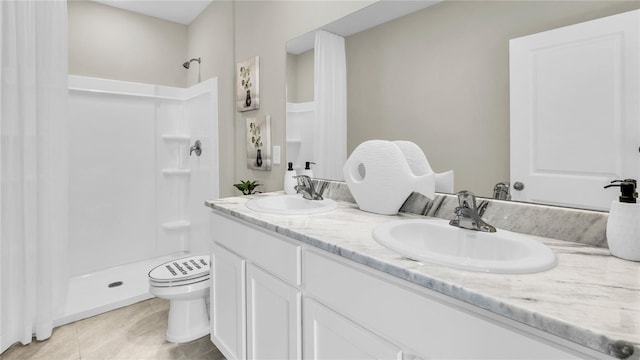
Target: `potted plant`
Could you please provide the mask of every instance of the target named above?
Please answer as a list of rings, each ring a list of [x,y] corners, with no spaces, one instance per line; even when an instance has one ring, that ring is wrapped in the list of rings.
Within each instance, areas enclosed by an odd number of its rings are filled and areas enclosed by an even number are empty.
[[[256,182],[258,181],[252,181],[246,180],[248,181],[241,181],[240,183],[234,184],[233,185],[245,195],[251,195],[256,193],[260,193],[260,191],[255,190],[258,186],[262,185]]]

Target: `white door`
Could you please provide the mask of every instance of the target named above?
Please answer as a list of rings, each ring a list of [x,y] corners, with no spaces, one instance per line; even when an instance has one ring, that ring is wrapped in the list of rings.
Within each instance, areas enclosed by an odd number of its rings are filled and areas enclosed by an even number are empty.
[[[245,260],[215,243],[213,247],[213,288],[211,305],[212,323],[211,339],[227,359],[246,359],[246,324],[245,264]]]
[[[548,204],[602,210],[608,210],[618,191],[602,187],[613,179],[639,178],[640,145],[639,122],[639,11],[634,11],[510,40],[510,99],[511,183],[522,182],[525,189],[512,191],[512,199]]]
[[[305,297],[304,302],[303,328],[304,359],[324,360],[339,359],[343,360],[362,359],[402,359],[402,352],[400,348],[379,337],[315,301]]]
[[[249,359],[301,359],[301,298],[300,291],[252,264],[248,264],[247,269],[247,347]]]

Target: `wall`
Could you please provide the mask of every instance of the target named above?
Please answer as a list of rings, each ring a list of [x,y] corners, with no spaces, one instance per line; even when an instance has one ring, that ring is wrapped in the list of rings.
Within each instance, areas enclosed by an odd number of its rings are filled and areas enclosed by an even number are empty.
[[[297,55],[287,54],[287,81],[292,76],[295,83],[293,96],[294,100],[288,100],[291,102],[310,102],[314,101],[314,57],[315,53],[313,49]],[[288,62],[292,62],[291,67]]]
[[[494,183],[509,180],[509,64],[508,41],[513,38],[639,8],[640,1],[446,1],[426,9],[349,37],[346,42],[348,87],[348,150],[349,154],[360,142],[370,139],[402,139],[414,141],[425,151],[435,171],[455,170],[456,190],[468,189],[485,196],[491,195]]]
[[[186,86],[186,70],[180,65],[186,60],[187,46],[187,26],[180,24],[154,18],[89,1],[68,1],[69,51],[69,74],[119,80],[182,87]]]
[[[235,21],[234,25],[235,43],[235,61],[242,61],[252,56],[260,55],[260,97],[260,109],[246,112],[235,112],[235,180],[257,179],[262,184],[261,191],[282,190],[285,168],[285,133],[286,41],[360,9],[372,3],[372,1],[236,1],[235,6]],[[267,172],[250,170],[246,168],[245,118],[254,117],[271,114],[272,134],[272,145],[281,146],[281,165],[274,165],[271,171]],[[235,86],[227,90],[234,94]],[[221,92],[228,91],[221,88]],[[239,195],[237,191],[231,193]]]
[[[235,161],[236,155],[234,149],[235,137],[235,109],[234,105],[235,83],[235,64],[233,56],[234,42],[233,30],[234,16],[234,6],[232,1],[215,1],[188,26],[187,32],[188,36],[187,58],[201,57],[201,79],[208,79],[214,77],[218,78],[218,106],[219,154],[220,196],[224,197],[234,195],[233,184],[238,182],[235,176]],[[188,84],[192,85],[197,82],[197,69],[188,72]]]
[[[299,2],[277,1],[214,1],[188,28],[188,57],[202,57],[202,80],[217,75],[219,82],[220,175],[221,179],[220,196],[239,195],[232,185],[242,180],[258,180],[262,185],[258,190],[265,191],[281,190],[285,167],[285,135],[286,41],[370,4],[372,1],[347,1],[333,2],[311,1]],[[246,118],[271,114],[272,128],[272,145],[281,147],[281,165],[276,165],[268,172],[248,170],[246,166]],[[261,66],[260,93],[260,109],[241,113],[235,111],[235,63],[256,55],[260,57]],[[188,84],[194,83],[196,74],[189,73]]]
[[[193,62],[190,71],[180,65],[192,57],[202,57],[201,80],[218,76],[219,94],[220,175],[220,196],[239,195],[232,185],[242,180],[256,179],[263,184],[261,191],[281,190],[285,167],[285,95],[286,41],[369,5],[374,0],[325,2],[321,1],[215,1],[188,26],[157,19],[87,1],[68,1],[69,17],[69,74],[183,87],[197,82],[197,66]],[[272,145],[281,146],[282,165],[275,165],[269,173],[246,169],[245,118],[269,114],[272,118]],[[235,63],[256,55],[261,57],[261,106],[259,110],[240,113],[235,111]]]

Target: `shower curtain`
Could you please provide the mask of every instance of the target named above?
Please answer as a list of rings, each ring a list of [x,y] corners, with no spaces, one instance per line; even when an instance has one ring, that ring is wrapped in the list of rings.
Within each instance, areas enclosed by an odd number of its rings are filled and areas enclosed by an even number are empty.
[[[26,344],[31,342],[33,334],[39,341],[51,336],[53,319],[63,314],[68,278],[66,271],[68,179],[67,152],[67,10],[66,1],[1,0],[0,8],[0,197],[0,352],[17,341]]]
[[[314,170],[314,177],[327,179],[342,180],[344,176],[342,169],[346,161],[347,111],[345,38],[320,29],[315,35],[314,72],[314,94],[316,106],[316,111],[314,153],[314,160],[316,164]]]

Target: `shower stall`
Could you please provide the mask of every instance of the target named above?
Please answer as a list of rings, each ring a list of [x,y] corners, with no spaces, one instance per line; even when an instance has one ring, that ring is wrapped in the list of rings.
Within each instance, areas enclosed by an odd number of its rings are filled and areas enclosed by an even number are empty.
[[[70,277],[65,314],[53,322],[57,326],[149,298],[147,273],[152,267],[188,253],[208,253],[208,214],[203,202],[219,197],[217,79],[210,79],[189,88],[179,88],[92,78],[70,75],[69,80],[69,248],[68,261]],[[199,140],[200,155],[193,149]]]

